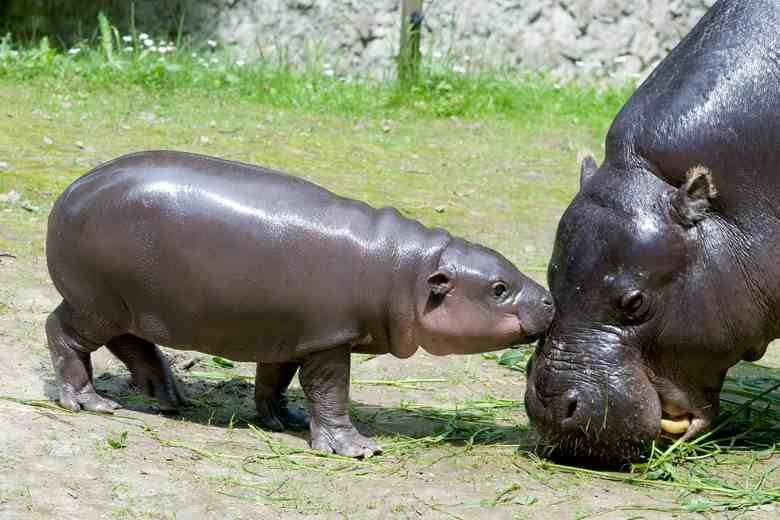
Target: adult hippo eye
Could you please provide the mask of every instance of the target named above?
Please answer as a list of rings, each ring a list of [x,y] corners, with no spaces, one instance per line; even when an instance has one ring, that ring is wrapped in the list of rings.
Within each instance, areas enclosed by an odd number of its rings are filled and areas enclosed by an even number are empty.
[[[508,291],[507,285],[503,282],[499,281],[500,282],[495,282],[492,286],[492,294],[495,299],[501,299],[505,296]]]
[[[645,318],[649,310],[649,298],[647,298],[645,294],[638,290],[634,289],[626,293],[620,298],[619,307],[622,312],[627,319],[632,322],[637,322]]]

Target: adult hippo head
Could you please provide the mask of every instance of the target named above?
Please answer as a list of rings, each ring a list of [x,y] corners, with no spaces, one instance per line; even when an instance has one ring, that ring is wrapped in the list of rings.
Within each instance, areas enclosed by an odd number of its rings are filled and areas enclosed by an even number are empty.
[[[540,343],[528,366],[527,410],[548,446],[561,455],[605,463],[625,462],[639,457],[662,430],[690,438],[708,429],[719,410],[719,394],[727,369],[742,359],[757,360],[778,332],[780,297],[780,111],[779,2],[760,0],[719,1],[649,77],[620,112],[607,135],[604,161],[599,167],[591,157],[582,161],[580,189],[559,223],[548,279],[558,312],[545,341]]]

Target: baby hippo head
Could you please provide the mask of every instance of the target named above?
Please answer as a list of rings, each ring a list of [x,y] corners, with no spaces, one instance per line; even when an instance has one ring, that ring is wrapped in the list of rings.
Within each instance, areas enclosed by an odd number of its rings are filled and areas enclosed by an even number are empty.
[[[419,311],[420,329],[420,346],[434,355],[465,354],[491,351],[515,344],[531,342],[545,333],[552,320],[554,312],[553,300],[549,292],[519,271],[515,266],[498,252],[455,237],[442,252],[437,268],[426,278]]]

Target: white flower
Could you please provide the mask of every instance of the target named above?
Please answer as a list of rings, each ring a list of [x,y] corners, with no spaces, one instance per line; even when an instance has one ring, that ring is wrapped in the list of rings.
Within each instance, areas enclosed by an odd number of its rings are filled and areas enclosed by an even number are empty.
[[[191,55],[192,58],[197,58],[198,54],[195,52],[194,51]]]
[[[75,55],[82,51],[81,50],[80,48],[72,48],[67,52],[71,55]]]
[[[243,67],[245,65],[245,61],[243,60],[238,60],[237,59],[236,64],[239,67]]]
[[[132,52],[134,48],[131,46],[126,46],[128,47],[124,47],[124,51],[127,52]]]
[[[162,47],[162,46],[158,48],[158,52],[161,54],[165,54],[168,50],[168,48],[166,47]]]
[[[131,35],[126,35],[122,37],[122,40],[125,42],[131,42],[133,39]]]
[[[208,41],[207,39],[207,45],[213,48],[214,48],[217,46],[217,42],[213,40],[209,39]]]
[[[216,57],[212,57],[214,58],[211,58],[210,62],[214,64],[218,63],[219,61]]]
[[[141,33],[139,36],[140,39],[144,40],[149,39],[149,35],[145,33]]]
[[[154,43],[152,40],[148,39],[144,39],[143,42],[143,44],[147,47],[152,47]]]
[[[324,75],[328,77],[333,77],[334,75],[334,71],[331,69],[325,69],[323,72]]]
[[[466,70],[462,65],[455,65],[453,68],[454,72],[458,73],[459,74],[465,74]]]

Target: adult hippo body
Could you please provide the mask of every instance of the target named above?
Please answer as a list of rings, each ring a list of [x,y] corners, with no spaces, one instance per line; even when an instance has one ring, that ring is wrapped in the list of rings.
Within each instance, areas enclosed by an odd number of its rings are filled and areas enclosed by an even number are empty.
[[[531,420],[538,426],[548,446],[561,455],[607,462],[621,462],[640,456],[662,430],[690,438],[707,429],[718,412],[720,391],[727,369],[739,361],[760,359],[770,341],[780,335],[780,53],[780,2],[765,0],[727,0],[717,2],[695,27],[644,82],[619,113],[607,135],[604,161],[599,167],[591,157],[582,162],[580,190],[559,223],[548,279],[558,311],[548,336],[529,363],[526,402]]]
[[[257,362],[256,400],[260,423],[273,430],[310,425],[312,447],[351,456],[371,455],[379,448],[356,431],[347,414],[350,356],[351,351],[409,357],[421,346],[435,355],[489,351],[539,336],[551,322],[553,311],[549,294],[498,253],[411,220],[391,208],[378,209],[337,195],[301,179],[250,165],[186,153],[155,151],[129,155],[104,164],[73,183],[55,203],[48,221],[47,258],[51,277],[64,302],[48,318],[46,329],[63,407],[111,412],[118,404],[95,393],[89,354],[104,344],[128,366],[136,383],[158,399],[162,410],[173,410],[184,401],[156,344],[201,351],[237,360]],[[299,367],[302,386],[312,405],[312,420],[286,406],[285,390]]]

